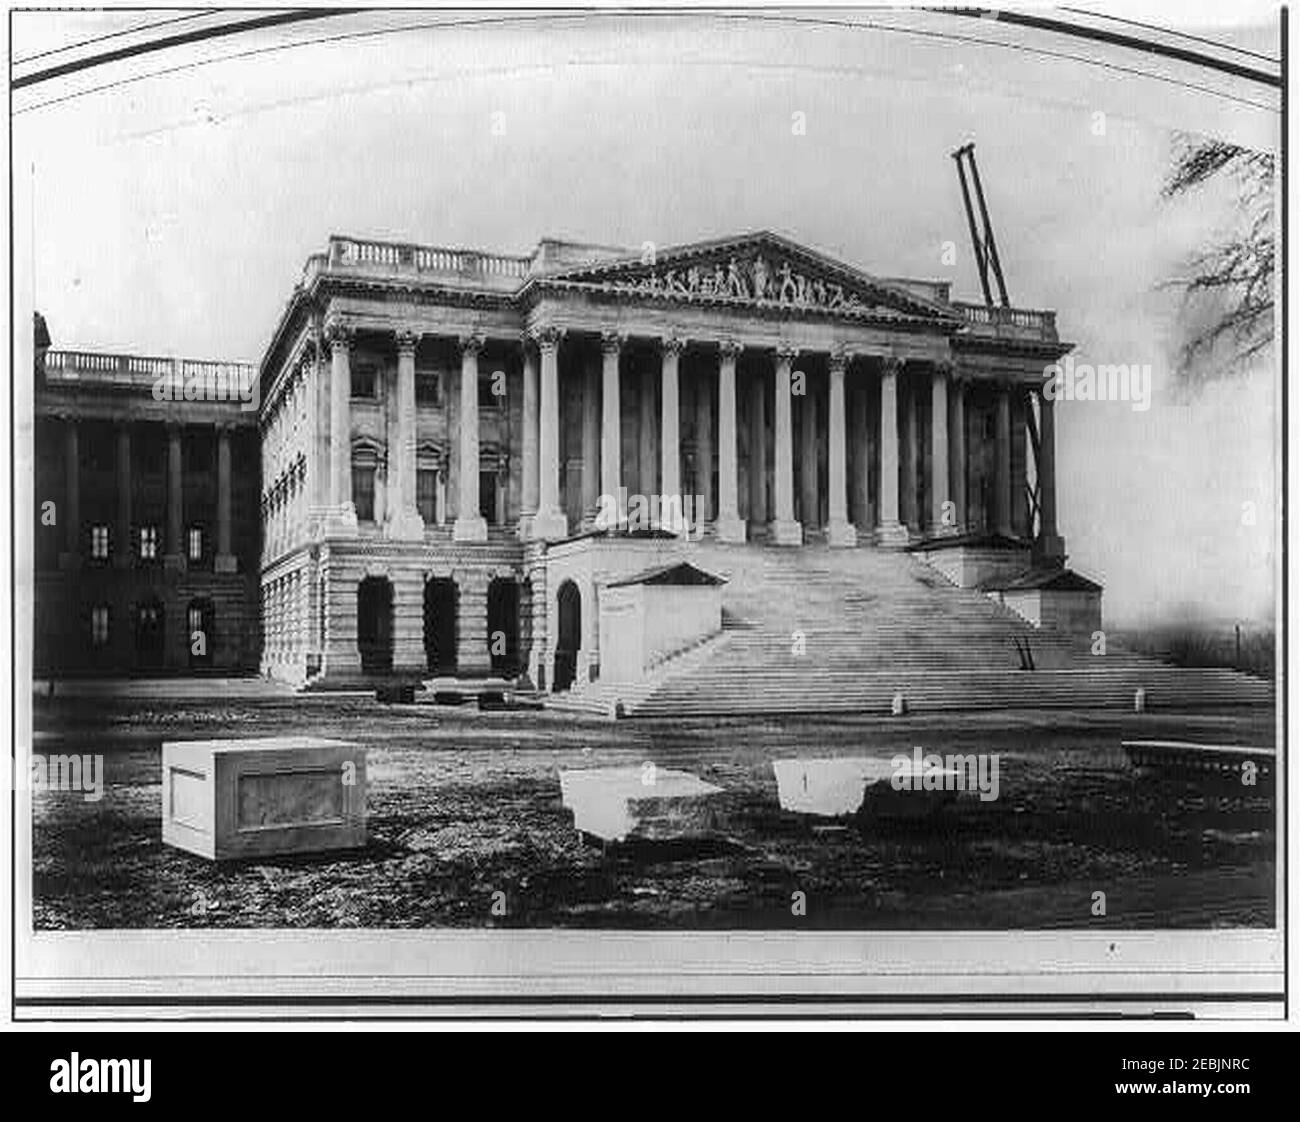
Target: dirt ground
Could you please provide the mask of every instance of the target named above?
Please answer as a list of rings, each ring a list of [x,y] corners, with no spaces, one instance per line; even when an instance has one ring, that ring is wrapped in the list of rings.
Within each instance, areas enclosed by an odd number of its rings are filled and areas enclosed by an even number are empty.
[[[39,751],[103,754],[107,789],[97,804],[72,791],[34,793],[33,894],[36,929],[493,926],[652,929],[973,929],[1273,927],[1275,919],[1275,819],[1272,790],[1144,777],[1128,767],[1121,738],[1169,738],[1270,745],[1275,735],[1271,713],[1089,716],[1070,714],[598,723],[539,713],[386,706],[360,699],[252,698],[225,702],[54,700],[36,712]],[[368,747],[369,844],[356,853],[216,865],[161,844],[159,755],[162,740],[306,733],[358,741]],[[931,819],[820,824],[780,809],[771,761],[786,756],[908,755],[917,744],[929,752],[998,752],[1002,787],[996,802],[963,795]],[[560,769],[640,764],[689,770],[720,787],[716,835],[703,841],[608,847],[584,845],[560,799]],[[1093,892],[1106,893],[1106,916],[1093,915]],[[493,893],[505,892],[506,915],[492,915]],[[807,915],[791,914],[795,892],[806,895]]]

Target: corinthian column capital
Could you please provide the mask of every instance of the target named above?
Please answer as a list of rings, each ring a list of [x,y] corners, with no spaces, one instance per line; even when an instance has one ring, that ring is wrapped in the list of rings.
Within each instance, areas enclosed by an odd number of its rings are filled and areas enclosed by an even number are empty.
[[[337,349],[350,347],[355,335],[355,327],[338,317],[331,317],[325,324],[325,336],[331,346]]]
[[[421,333],[412,328],[402,327],[395,332],[396,347],[400,351],[414,351],[421,337]]]
[[[551,324],[546,324],[533,329],[529,334],[540,350],[545,351],[555,351],[564,335],[563,329]]]
[[[687,340],[674,331],[667,334],[661,338],[661,346],[665,356],[679,357],[687,344]]]

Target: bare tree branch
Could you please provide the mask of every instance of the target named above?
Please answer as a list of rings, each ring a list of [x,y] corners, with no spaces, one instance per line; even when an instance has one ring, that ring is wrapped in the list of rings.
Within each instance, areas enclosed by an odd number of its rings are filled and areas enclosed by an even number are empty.
[[[1273,211],[1274,154],[1256,151],[1216,139],[1179,134],[1173,163],[1160,192],[1167,201],[1184,196],[1222,175],[1233,175],[1237,185],[1236,225],[1226,241],[1191,256],[1188,274],[1168,283],[1184,292],[1184,311],[1195,323],[1181,349],[1177,373],[1186,384],[1195,385],[1240,373],[1272,345],[1274,326],[1274,269],[1275,231]]]

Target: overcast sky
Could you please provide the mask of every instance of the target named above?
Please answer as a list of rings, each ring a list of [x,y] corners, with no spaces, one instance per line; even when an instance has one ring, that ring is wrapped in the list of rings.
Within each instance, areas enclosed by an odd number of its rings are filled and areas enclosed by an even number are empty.
[[[1170,363],[1179,343],[1176,296],[1156,287],[1233,215],[1223,191],[1172,206],[1158,197],[1175,129],[1210,133],[1258,148],[1277,148],[1277,99],[1267,87],[1122,50],[937,14],[804,11],[802,23],[679,16],[520,19],[455,28],[439,13],[363,14],[170,51],[20,91],[14,128],[18,293],[33,289],[58,346],[258,360],[305,261],[333,232],[524,253],[545,235],[640,247],[769,227],[875,273],[952,279],[957,296],[977,300],[979,291],[950,150],[974,139],[1013,303],[1053,309],[1080,362],[1151,364],[1155,402],[1145,413],[1123,404],[1067,403],[1058,408],[1059,512],[1073,565],[1104,583],[1111,624],[1193,608],[1212,618],[1272,617],[1277,401],[1270,367],[1188,400],[1174,393]],[[1276,56],[1279,45],[1268,5],[1235,6],[1236,25],[1184,5],[1191,31]],[[17,57],[121,27],[93,15],[15,14]],[[1242,525],[1246,502],[1256,503],[1256,525]],[[1083,55],[1107,67],[1033,52]]]

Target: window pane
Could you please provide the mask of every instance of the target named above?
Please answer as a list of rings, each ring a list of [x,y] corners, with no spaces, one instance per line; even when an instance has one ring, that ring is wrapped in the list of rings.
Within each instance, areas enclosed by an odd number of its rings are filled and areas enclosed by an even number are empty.
[[[417,507],[426,524],[434,524],[437,520],[437,470],[421,469],[417,471]]]
[[[373,399],[376,395],[376,371],[374,367],[369,365],[355,365],[351,371],[351,397],[356,398],[362,398]]]
[[[352,471],[353,501],[358,521],[374,522],[374,490],[375,468],[369,467],[354,466]]]
[[[421,371],[416,373],[415,387],[417,405],[437,406],[439,399],[439,382],[437,372],[432,371],[426,372]]]
[[[191,527],[188,536],[188,552],[189,560],[194,561],[198,561],[202,559],[203,555],[203,532],[201,528],[197,527]]]

